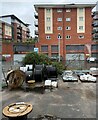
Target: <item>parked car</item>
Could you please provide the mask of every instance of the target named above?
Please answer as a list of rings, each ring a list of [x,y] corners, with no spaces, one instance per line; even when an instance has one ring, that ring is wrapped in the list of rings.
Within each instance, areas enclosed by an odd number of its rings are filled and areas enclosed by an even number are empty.
[[[87,60],[87,62],[98,62],[98,58],[96,57],[88,57]]]
[[[62,75],[62,78],[64,82],[67,81],[78,81],[78,77],[74,75],[73,76],[73,72],[69,70],[70,71],[64,71]]]
[[[84,74],[86,75],[81,75],[80,78],[80,80],[86,82],[86,81],[91,82],[96,82],[97,78],[89,74]]]
[[[98,76],[98,68],[94,67],[91,67],[90,70],[90,74],[94,76]]]

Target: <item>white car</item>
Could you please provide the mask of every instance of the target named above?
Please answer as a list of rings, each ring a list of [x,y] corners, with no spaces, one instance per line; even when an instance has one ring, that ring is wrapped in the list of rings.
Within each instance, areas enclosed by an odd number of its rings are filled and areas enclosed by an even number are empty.
[[[89,74],[84,74],[86,75],[81,75],[80,78],[81,81],[85,81],[96,82],[97,78]]]
[[[98,62],[98,58],[94,57],[88,57],[87,60],[87,62]]]
[[[73,73],[70,69],[69,71],[65,71],[63,72],[63,76],[62,77],[63,81],[78,81],[78,77],[73,75]]]
[[[94,76],[98,76],[98,68],[94,67],[91,67],[90,70],[90,74]]]

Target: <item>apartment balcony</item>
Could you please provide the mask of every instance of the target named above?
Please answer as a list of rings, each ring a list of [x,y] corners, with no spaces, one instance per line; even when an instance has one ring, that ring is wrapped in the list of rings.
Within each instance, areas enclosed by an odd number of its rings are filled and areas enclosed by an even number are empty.
[[[38,27],[38,21],[35,21],[34,23],[35,27]]]
[[[21,30],[17,30],[17,34],[20,34],[21,36],[22,32]]]
[[[30,36],[30,34],[29,34],[26,35],[28,39]]]
[[[37,20],[38,18],[38,13],[34,13],[34,16]]]
[[[30,33],[30,29],[28,27],[27,29],[27,33]]]
[[[98,20],[98,15],[96,15],[92,18],[95,20]]]
[[[98,42],[98,33],[95,33],[93,36],[93,40],[97,40]]]
[[[22,39],[22,35],[17,35],[17,39]]]
[[[92,32],[92,34],[98,33],[98,27],[97,29],[93,29]]]
[[[35,35],[39,35],[39,34],[38,30],[35,30]]]
[[[93,12],[91,14],[93,18],[95,16],[95,12]]]
[[[98,27],[98,22],[93,22],[92,25],[94,27]]]
[[[18,24],[17,29],[21,29],[20,30],[23,28],[19,25]]]

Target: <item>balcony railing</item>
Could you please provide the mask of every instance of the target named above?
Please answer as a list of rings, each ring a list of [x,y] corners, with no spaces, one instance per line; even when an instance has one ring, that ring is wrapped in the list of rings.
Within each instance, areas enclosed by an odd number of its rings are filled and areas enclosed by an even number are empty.
[[[37,28],[38,26],[38,21],[35,21],[34,24]]]
[[[21,29],[20,30],[23,28],[19,25],[18,24],[17,29]]]
[[[38,30],[35,30],[35,35],[39,35],[39,34]]]
[[[30,34],[27,34],[27,38],[31,37],[30,36]]]
[[[23,31],[18,30],[17,29],[17,34],[20,34],[21,36],[22,32]]]
[[[93,29],[92,32],[92,34],[98,33],[98,29]]]
[[[94,27],[98,27],[98,22],[93,22],[92,25]]]
[[[22,36],[17,35],[17,39],[22,39]]]
[[[35,18],[38,19],[38,13],[34,13]]]
[[[94,20],[98,20],[98,15],[97,15],[93,17]]]
[[[95,33],[93,36],[93,40],[98,40],[98,33]]]
[[[28,27],[27,29],[27,33],[30,33],[30,29]]]

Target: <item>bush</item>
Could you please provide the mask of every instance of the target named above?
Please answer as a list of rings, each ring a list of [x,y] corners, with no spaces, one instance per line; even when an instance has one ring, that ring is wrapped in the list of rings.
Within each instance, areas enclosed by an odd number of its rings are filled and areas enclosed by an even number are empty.
[[[35,52],[31,52],[33,53],[28,53],[24,58],[22,62],[24,64],[22,65],[30,64],[34,64],[32,65],[39,64],[52,65],[56,67],[57,69],[58,74],[61,74],[64,69],[64,65],[60,62],[52,62],[52,60],[47,56],[43,54],[39,54]]]
[[[32,65],[39,64],[50,64],[50,60],[47,56],[43,54],[39,54],[35,52],[34,52],[27,54],[24,58],[22,62],[24,64],[22,65],[30,64],[34,64]]]
[[[63,62],[52,62],[52,65],[56,67],[57,68],[57,72],[58,74],[62,74],[62,72],[65,68],[63,64],[61,63]]]
[[[6,59],[3,55],[2,57],[2,61],[6,61]]]

